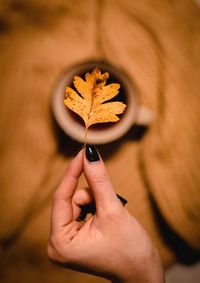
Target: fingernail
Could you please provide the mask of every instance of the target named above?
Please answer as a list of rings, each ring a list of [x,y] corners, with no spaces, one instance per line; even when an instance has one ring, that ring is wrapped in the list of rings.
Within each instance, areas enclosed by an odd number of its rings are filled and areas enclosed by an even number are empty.
[[[99,155],[95,147],[96,146],[88,145],[86,147],[86,157],[89,162],[94,162],[100,160]]]
[[[96,206],[94,202],[92,202],[92,203],[80,206],[81,210],[79,217],[78,216],[77,221],[83,221],[86,217],[88,213],[90,213],[94,215],[96,211]]]
[[[118,198],[121,202],[124,207],[126,205],[128,201],[120,195],[118,194],[116,194]]]

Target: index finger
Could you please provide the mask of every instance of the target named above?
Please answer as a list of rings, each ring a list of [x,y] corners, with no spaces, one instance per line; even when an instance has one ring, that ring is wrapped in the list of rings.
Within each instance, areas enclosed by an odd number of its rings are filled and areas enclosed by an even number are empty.
[[[90,187],[95,200],[97,212],[101,209],[105,210],[109,210],[112,208],[116,208],[120,207],[121,209],[121,205],[116,195],[116,193],[112,185],[110,180],[105,166],[104,163],[99,154],[94,146],[87,146],[85,152],[83,160],[84,168],[84,173],[88,183]],[[91,155],[91,160],[87,159],[87,155]],[[97,158],[93,159],[93,154]]]
[[[71,222],[73,219],[73,217],[72,198],[77,187],[79,178],[82,173],[83,169],[83,150],[81,150],[78,154],[71,162],[58,187],[54,194],[52,209],[51,220],[51,229],[54,230],[59,229]]]

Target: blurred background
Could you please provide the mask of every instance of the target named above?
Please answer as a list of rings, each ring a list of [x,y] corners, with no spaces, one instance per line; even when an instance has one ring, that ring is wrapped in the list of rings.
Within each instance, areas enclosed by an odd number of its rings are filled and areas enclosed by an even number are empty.
[[[0,148],[1,152],[0,165],[0,219],[0,283],[46,282],[50,283],[101,282],[106,280],[53,266],[47,259],[46,248],[49,232],[49,220],[52,194],[74,153],[81,145],[64,134],[57,124],[52,114],[51,106],[53,89],[63,70],[80,63],[93,60],[106,61],[113,65],[126,74],[132,82],[139,103],[149,108],[154,114],[154,120],[148,128],[134,127],[123,137],[114,143],[98,146],[105,161],[112,181],[116,191],[128,199],[127,209],[137,218],[147,231],[158,249],[170,283],[185,282],[199,283],[200,219],[200,176],[199,171],[200,151],[200,97],[200,12],[199,1],[190,0],[164,1],[98,0],[73,1],[55,0],[0,0]],[[81,177],[80,186],[84,185],[85,180]]]

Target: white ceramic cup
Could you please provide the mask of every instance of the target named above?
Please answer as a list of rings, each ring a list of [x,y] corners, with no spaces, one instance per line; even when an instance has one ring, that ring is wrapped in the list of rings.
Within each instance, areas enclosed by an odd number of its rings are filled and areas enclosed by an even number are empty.
[[[75,75],[81,76],[87,72],[91,72],[94,68],[98,66],[102,72],[108,72],[111,78],[113,78],[115,83],[120,83],[121,86],[119,92],[123,89],[123,93],[127,107],[125,111],[121,116],[119,121],[111,123],[107,126],[107,123],[99,124],[99,126],[92,126],[88,129],[87,140],[87,144],[103,144],[115,141],[127,133],[130,128],[135,124],[140,125],[149,125],[153,118],[153,113],[147,108],[138,104],[137,96],[131,82],[125,74],[119,69],[117,67],[104,62],[84,62],[65,69],[58,78],[53,89],[52,108],[55,119],[64,132],[73,139],[79,142],[83,142],[84,138],[85,128],[83,123],[80,123],[80,120],[74,118],[76,114],[72,114],[72,111],[67,108],[64,104],[65,92],[66,86],[72,86],[73,78]]]

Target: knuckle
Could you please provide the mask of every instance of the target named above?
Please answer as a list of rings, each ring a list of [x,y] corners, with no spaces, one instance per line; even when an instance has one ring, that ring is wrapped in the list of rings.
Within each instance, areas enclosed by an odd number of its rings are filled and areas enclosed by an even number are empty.
[[[106,173],[95,172],[91,178],[91,181],[95,184],[103,184],[107,182],[108,181],[108,177],[107,177]]]
[[[112,220],[110,221],[117,221],[119,223],[120,221],[125,219],[126,218],[124,212],[124,208],[120,206],[111,206],[109,209],[108,214],[108,218]]]
[[[107,209],[105,209],[105,211],[107,219],[114,223],[117,221],[118,223],[120,219],[124,218],[123,213],[121,208],[116,206],[111,206]]]
[[[108,212],[108,215],[114,219],[119,219],[117,218],[121,217],[121,210],[119,210],[119,209],[115,207],[111,207]]]

